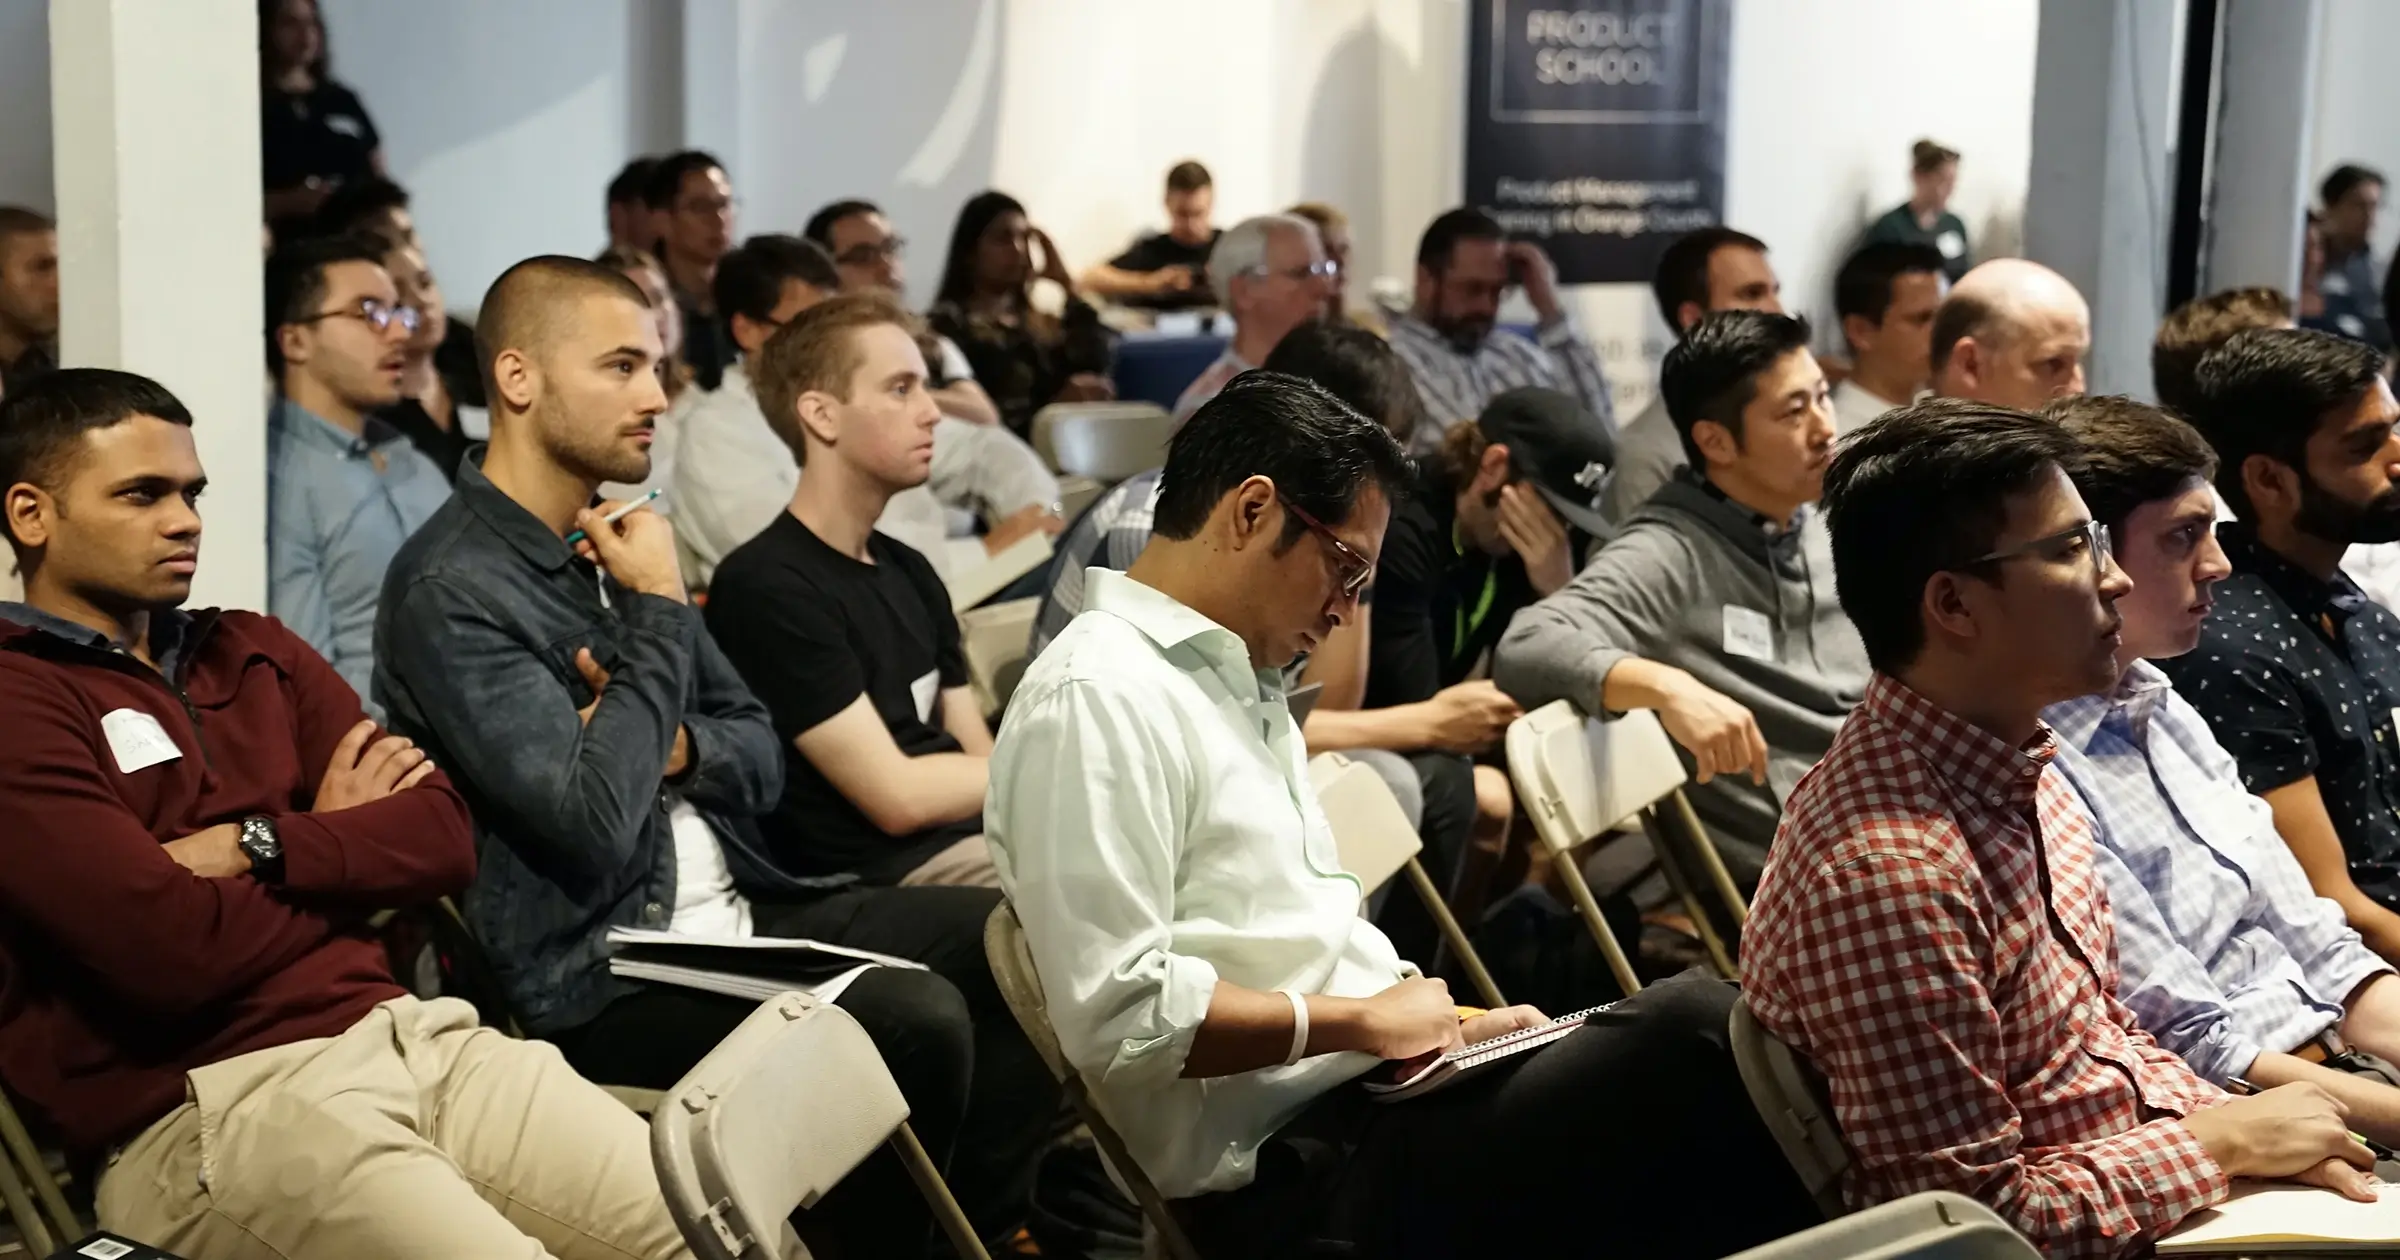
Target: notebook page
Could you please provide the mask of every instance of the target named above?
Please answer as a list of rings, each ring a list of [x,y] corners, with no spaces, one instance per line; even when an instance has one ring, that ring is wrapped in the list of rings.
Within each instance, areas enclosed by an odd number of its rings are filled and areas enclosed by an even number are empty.
[[[2227,1254],[2264,1243],[2355,1243],[2386,1251],[2400,1245],[2400,1185],[2380,1183],[2378,1202],[2356,1203],[2329,1190],[2286,1183],[2241,1182],[2226,1202],[2193,1215],[2157,1245],[2158,1255]]]

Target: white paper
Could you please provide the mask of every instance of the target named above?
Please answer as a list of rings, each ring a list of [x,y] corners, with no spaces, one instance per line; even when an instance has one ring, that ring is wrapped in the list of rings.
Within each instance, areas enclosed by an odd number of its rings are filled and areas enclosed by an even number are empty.
[[[927,969],[924,964],[899,957],[809,939],[758,935],[743,937],[716,937],[628,927],[615,927],[608,932],[608,944],[619,946],[659,945],[708,947],[736,950],[826,953],[906,969]]]
[[[1737,605],[1728,604],[1723,607],[1723,648],[1726,654],[1762,660],[1772,660],[1774,655],[1773,624],[1765,613]]]
[[[928,671],[911,683],[912,698],[920,722],[931,723],[939,690],[939,670]]]
[[[129,774],[156,765],[181,758],[183,754],[155,717],[139,710],[124,707],[103,715],[102,727],[121,772]]]
[[[2329,1190],[2286,1183],[2240,1182],[2227,1201],[2191,1216],[2157,1245],[2158,1255],[2260,1255],[2291,1251],[2391,1253],[2400,1247],[2400,1186],[2380,1184],[2378,1202],[2355,1203]]]

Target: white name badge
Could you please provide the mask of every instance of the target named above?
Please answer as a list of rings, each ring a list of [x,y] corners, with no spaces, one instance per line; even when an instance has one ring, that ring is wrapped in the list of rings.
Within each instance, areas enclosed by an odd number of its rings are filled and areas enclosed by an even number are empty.
[[[129,774],[149,767],[180,758],[183,754],[153,715],[126,707],[109,712],[102,717],[103,730],[121,772]]]
[[[1936,249],[1946,258],[1955,259],[1965,252],[1966,244],[1961,234],[1954,230],[1947,230],[1938,234],[1935,240]]]
[[[1723,607],[1723,650],[1729,655],[1772,661],[1774,654],[1773,627],[1770,618],[1764,613],[1744,607],[1730,604]]]
[[[939,670],[928,672],[911,683],[912,696],[921,722],[931,723],[939,688]]]

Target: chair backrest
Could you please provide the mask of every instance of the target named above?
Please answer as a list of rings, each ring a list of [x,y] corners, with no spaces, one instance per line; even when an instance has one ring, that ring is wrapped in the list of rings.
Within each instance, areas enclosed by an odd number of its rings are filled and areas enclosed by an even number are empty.
[[[1952,1192],[1928,1191],[1880,1205],[1736,1255],[1727,1260],[2038,1260],[2040,1254],[2026,1239],[1983,1205]]]
[[[908,1106],[867,1034],[847,1012],[798,993],[785,993],[763,1003],[673,1088],[652,1118],[652,1151],[669,1210],[695,1256],[707,1260],[776,1260],[807,1255],[788,1219],[794,1210],[811,1206],[892,1135],[908,1116]]]
[[[1105,484],[1113,484],[1165,463],[1168,440],[1173,430],[1172,418],[1165,408],[1150,402],[1056,403],[1037,411],[1032,427],[1034,445],[1045,461],[1060,473],[1091,478]]]
[[[1845,1214],[1839,1183],[1851,1160],[1833,1117],[1825,1084],[1812,1067],[1759,1024],[1745,999],[1737,999],[1730,1019],[1729,1040],[1740,1075],[1758,1113],[1807,1190],[1832,1219]]]
[[[1510,775],[1521,802],[1547,848],[1562,853],[1627,821],[1684,785],[1686,774],[1669,738],[1651,710],[1634,710],[1610,721],[1588,717],[1566,700],[1557,700],[1512,722],[1504,739]]]
[[[968,675],[984,713],[989,716],[1005,705],[1029,660],[1030,636],[1042,602],[1038,597],[977,607],[958,615]]]
[[[1367,765],[1330,751],[1310,760],[1309,771],[1321,808],[1332,830],[1343,869],[1360,879],[1364,892],[1372,893],[1398,872],[1422,849],[1422,842],[1383,778]]]

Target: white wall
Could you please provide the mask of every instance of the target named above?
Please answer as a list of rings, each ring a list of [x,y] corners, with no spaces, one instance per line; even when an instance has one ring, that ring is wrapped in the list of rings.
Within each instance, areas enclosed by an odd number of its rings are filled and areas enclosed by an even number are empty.
[[[2400,116],[2400,76],[2391,72],[2390,51],[2400,45],[2400,5],[2386,0],[2325,0],[2309,183],[2309,203],[2315,205],[2315,188],[2325,174],[2343,161],[2356,162],[2383,172],[2387,178],[2400,179],[2400,128],[2393,125]],[[2387,258],[2400,239],[2400,210],[2393,209],[2388,191],[2386,208],[2373,242],[2376,255]]]
[[[47,213],[54,209],[50,107],[49,38],[46,0],[0,0],[0,204],[22,205]]]

